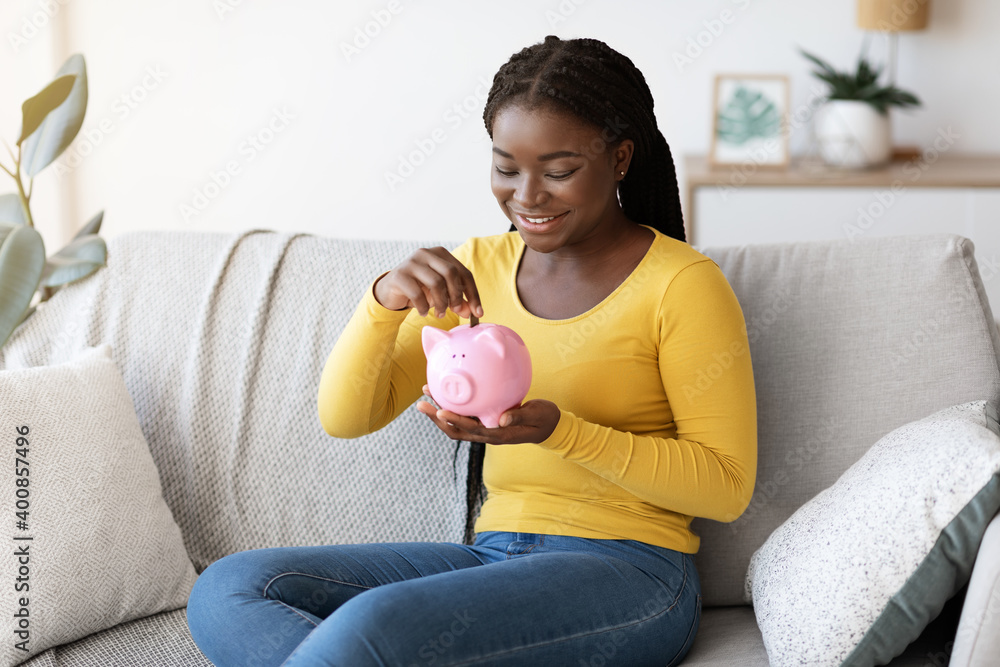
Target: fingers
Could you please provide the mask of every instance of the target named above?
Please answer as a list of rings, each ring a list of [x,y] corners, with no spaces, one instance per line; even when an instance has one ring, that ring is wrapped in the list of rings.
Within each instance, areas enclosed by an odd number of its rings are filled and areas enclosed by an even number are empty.
[[[428,384],[423,384],[422,391],[431,401],[417,401],[417,409],[431,419],[439,429],[452,439],[493,444],[517,444],[542,442],[552,434],[561,416],[559,408],[551,401],[535,399],[526,402],[501,414],[498,428],[486,428],[478,418],[460,415],[440,408],[433,401]]]
[[[483,313],[474,277],[470,271],[448,251],[441,247],[424,249],[426,256],[425,269],[434,273],[427,275],[427,284],[434,287],[432,299],[435,310],[441,313],[448,308],[461,315],[467,317],[474,311],[478,316]]]
[[[472,432],[463,426],[474,428],[479,424],[478,420],[461,416],[451,412],[439,409],[427,401],[418,401],[417,410],[426,415],[434,422],[436,426],[450,438],[456,440],[468,440],[473,436]]]
[[[449,308],[464,318],[475,312],[480,317],[483,311],[475,281],[471,272],[444,247],[419,249],[376,284],[376,298],[387,307],[398,309],[408,307],[416,309],[421,316],[427,316],[432,309],[441,318]]]

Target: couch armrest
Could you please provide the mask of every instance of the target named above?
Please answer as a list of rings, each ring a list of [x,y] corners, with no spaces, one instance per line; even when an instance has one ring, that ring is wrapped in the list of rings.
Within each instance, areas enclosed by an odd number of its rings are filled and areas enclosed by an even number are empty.
[[[985,667],[996,665],[1000,650],[1000,513],[987,526],[971,575],[952,651],[950,667]]]

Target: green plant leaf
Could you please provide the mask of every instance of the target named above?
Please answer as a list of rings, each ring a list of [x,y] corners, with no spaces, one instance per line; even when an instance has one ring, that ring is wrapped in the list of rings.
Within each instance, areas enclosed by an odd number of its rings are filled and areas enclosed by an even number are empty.
[[[0,225],[0,227],[7,227],[0,250],[0,348],[5,344],[24,316],[38,287],[45,264],[45,250],[42,238],[35,228],[26,225],[14,226]]]
[[[37,94],[25,101],[22,105],[22,132],[16,144],[20,146],[22,142],[39,128],[50,113],[64,102],[70,94],[74,86],[76,79],[75,75],[68,75],[58,77]]]
[[[839,76],[839,74],[830,64],[816,56],[809,53],[799,48],[801,54],[819,67],[820,67],[821,71],[830,76]]]
[[[885,114],[890,106],[920,106],[919,100],[914,96],[893,86],[880,84],[878,80],[882,73],[882,68],[872,65],[865,57],[859,57],[855,72],[839,72],[824,60],[799,48],[800,53],[819,68],[810,72],[831,87],[825,99],[834,100],[858,100],[866,102],[881,113]]]
[[[0,195],[0,223],[10,223],[20,225],[26,224],[23,209],[21,205],[19,195],[15,193]]]
[[[86,235],[98,233],[102,224],[104,211],[102,210],[97,214],[80,229],[74,237],[75,240]]]
[[[857,87],[862,88],[875,84],[882,71],[877,68],[873,68],[867,60],[863,58],[859,60],[857,72],[855,76],[855,80]]]
[[[912,106],[920,106],[921,104],[919,98],[912,94],[901,90],[895,87],[887,89],[886,94],[890,101],[890,103],[901,107]]]
[[[21,149],[21,160],[22,168],[29,177],[33,177],[57,158],[70,145],[82,126],[88,101],[88,86],[85,60],[81,54],[73,54],[62,66],[56,75],[75,75],[75,82],[70,93],[61,104],[46,117],[41,125],[24,143]]]
[[[96,234],[88,234],[75,239],[48,259],[41,276],[41,285],[48,287],[53,287],[67,284],[81,279],[90,275],[106,264],[107,250],[105,240]]]

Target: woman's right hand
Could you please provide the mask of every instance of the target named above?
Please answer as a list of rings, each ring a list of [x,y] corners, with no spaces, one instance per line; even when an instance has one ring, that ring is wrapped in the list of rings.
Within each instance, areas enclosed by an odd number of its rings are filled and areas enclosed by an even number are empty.
[[[374,296],[381,305],[392,310],[415,308],[421,316],[426,316],[432,307],[438,317],[443,317],[448,307],[460,316],[467,318],[473,314],[482,318],[483,312],[474,278],[471,272],[444,247],[419,248],[403,262],[376,281],[374,288]]]

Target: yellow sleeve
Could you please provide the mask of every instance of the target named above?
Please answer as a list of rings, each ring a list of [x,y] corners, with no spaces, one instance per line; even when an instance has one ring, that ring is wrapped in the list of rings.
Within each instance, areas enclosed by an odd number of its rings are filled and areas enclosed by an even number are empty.
[[[394,311],[385,308],[375,299],[373,290],[376,281],[372,282],[328,357],[321,376],[318,391],[318,413],[323,428],[329,435],[340,438],[354,438],[374,432],[385,426],[422,395],[422,387],[426,381],[426,362],[421,343],[421,330],[425,324],[447,329],[459,323],[458,317],[450,310],[440,319],[432,315],[420,317],[416,310]]]
[[[746,328],[741,308],[721,269],[713,261],[702,261],[686,267],[673,279],[664,296],[658,321],[660,332],[659,369],[676,425],[676,438],[641,436],[590,423],[564,410],[553,434],[540,445],[602,476],[649,503],[682,514],[727,522],[735,520],[748,506],[756,478],[757,439],[755,390]]]

